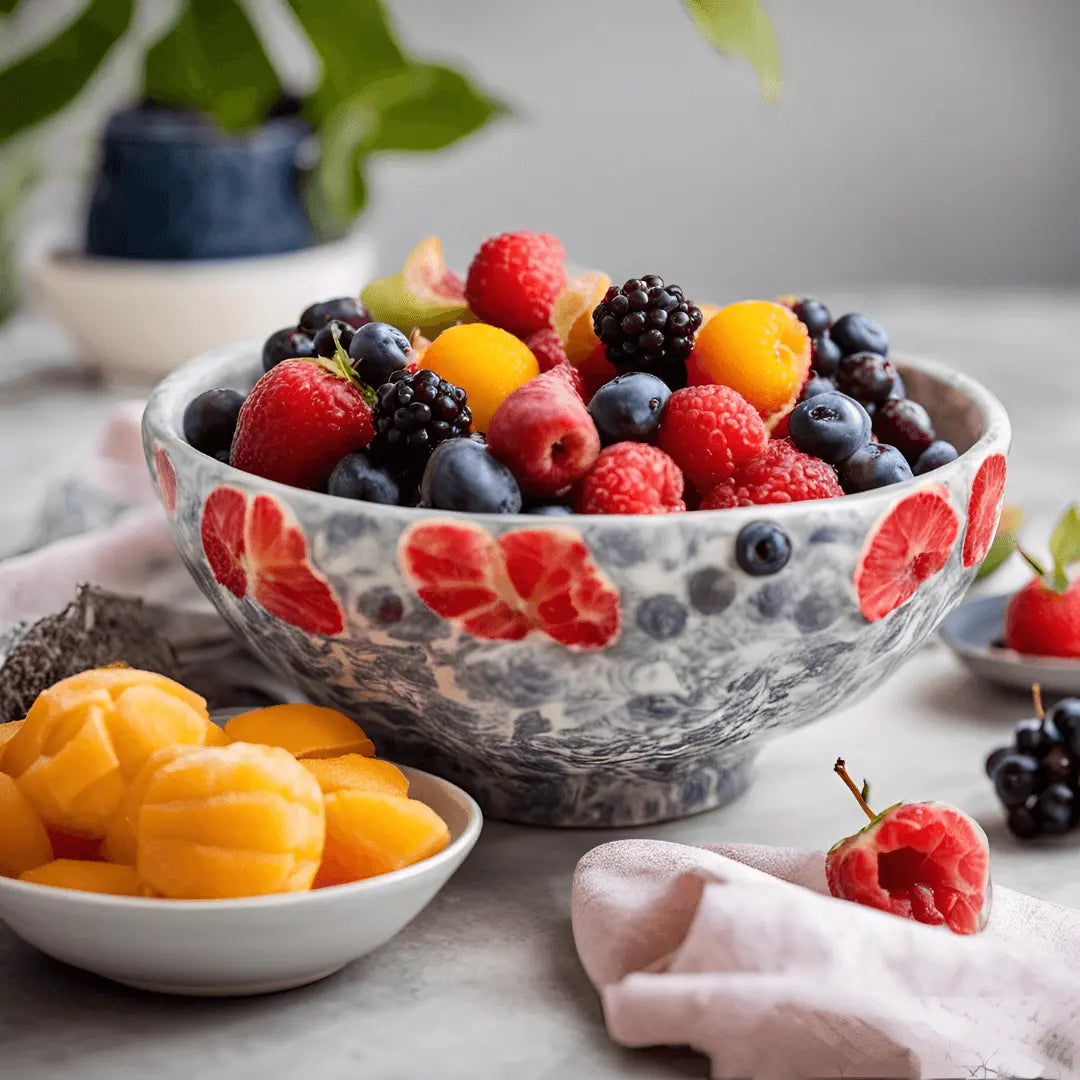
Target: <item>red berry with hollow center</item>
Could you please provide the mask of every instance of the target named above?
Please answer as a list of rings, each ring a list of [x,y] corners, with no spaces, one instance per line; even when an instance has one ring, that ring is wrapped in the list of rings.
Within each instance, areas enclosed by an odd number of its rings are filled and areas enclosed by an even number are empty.
[[[848,775],[842,760],[837,761],[835,769],[852,791],[871,822],[860,832],[841,841],[826,855],[826,877],[832,895],[930,925],[945,925],[956,934],[969,935],[983,930],[989,916],[991,893],[989,846],[984,832],[974,820],[953,807],[937,802],[901,803],[875,815]]]
[[[555,369],[531,380],[511,393],[496,410],[487,432],[488,448],[494,457],[510,468],[523,492],[534,495],[554,495],[566,489],[583,477],[595,462],[600,451],[600,439],[588,410],[565,376]]]

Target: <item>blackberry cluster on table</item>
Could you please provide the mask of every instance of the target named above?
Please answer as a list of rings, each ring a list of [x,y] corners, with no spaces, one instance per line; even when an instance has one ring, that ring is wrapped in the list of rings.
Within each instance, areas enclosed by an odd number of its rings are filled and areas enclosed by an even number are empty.
[[[686,362],[693,348],[694,336],[703,323],[702,311],[695,304],[687,300],[680,286],[666,283],[660,276],[652,274],[628,280],[621,286],[611,285],[593,313],[593,326],[596,336],[605,347],[607,357],[620,374],[636,371],[646,372],[662,380],[672,391],[685,387],[687,379]]]
[[[846,462],[835,461],[843,488],[849,493],[898,482],[935,470],[959,456],[952,443],[938,439],[931,417],[922,405],[907,396],[903,381],[888,357],[889,339],[882,325],[861,312],[846,313],[834,320],[823,301],[807,297],[792,301],[791,308],[811,336],[811,374],[800,396],[800,403],[837,392],[858,403],[869,419],[877,443],[863,443]],[[794,430],[795,413],[792,417],[792,440],[806,452],[819,452],[801,444]]]
[[[1015,729],[1012,744],[994,750],[986,760],[986,771],[1007,814],[1007,827],[1019,839],[1027,840],[1042,836],[1062,835],[1080,826],[1080,698],[1068,698],[1059,702],[1044,716],[1036,691],[1036,709],[1041,715],[1020,722]]]

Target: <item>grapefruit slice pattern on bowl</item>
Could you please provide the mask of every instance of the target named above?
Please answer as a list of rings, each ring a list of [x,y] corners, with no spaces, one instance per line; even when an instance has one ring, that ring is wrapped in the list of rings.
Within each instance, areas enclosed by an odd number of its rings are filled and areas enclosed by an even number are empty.
[[[158,487],[165,510],[170,517],[175,515],[177,492],[177,484],[175,471],[167,452],[161,444],[155,443],[153,450],[153,454]]]
[[[999,452],[988,456],[981,464],[973,482],[968,505],[968,517],[962,553],[963,567],[969,568],[981,563],[988,552],[996,532],[1003,504],[1007,465],[1006,457]]]
[[[404,571],[412,580],[422,601],[434,612],[456,623],[475,637],[517,641],[536,630],[570,649],[602,649],[613,643],[619,632],[619,593],[597,566],[577,531],[566,529],[515,529],[503,534],[497,541],[476,525],[440,521],[415,523],[401,536],[400,553]]]
[[[933,485],[915,491],[894,503],[872,529],[865,543],[855,570],[854,583],[861,612],[869,622],[878,621],[911,599],[922,583],[944,567],[954,547],[959,531],[959,515],[949,501],[946,489],[941,485]]]
[[[241,599],[248,595],[274,616],[309,633],[333,636],[344,630],[344,610],[328,581],[309,564],[306,539],[299,525],[274,497],[263,494],[251,499],[239,489],[223,485],[210,493],[204,505],[201,526],[202,545],[215,580]]]

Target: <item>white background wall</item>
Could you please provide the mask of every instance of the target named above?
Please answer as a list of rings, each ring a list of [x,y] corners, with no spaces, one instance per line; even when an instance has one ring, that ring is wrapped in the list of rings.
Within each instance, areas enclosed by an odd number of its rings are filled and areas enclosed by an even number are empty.
[[[374,172],[369,223],[381,240],[384,260],[395,261],[420,235],[441,234],[451,259],[462,266],[483,235],[520,226],[551,230],[561,235],[577,260],[607,268],[617,277],[654,271],[715,297],[878,284],[1069,285],[1080,281],[1080,0],[764,0],[778,30],[784,68],[784,97],[777,107],[763,104],[750,66],[718,56],[698,35],[676,0],[390,0],[400,34],[417,52],[468,61],[481,81],[517,106],[518,115],[440,157],[386,162]]]

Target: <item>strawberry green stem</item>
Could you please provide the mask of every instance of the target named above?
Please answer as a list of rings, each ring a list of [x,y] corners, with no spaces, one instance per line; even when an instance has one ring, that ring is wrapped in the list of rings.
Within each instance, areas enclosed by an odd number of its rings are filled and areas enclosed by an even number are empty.
[[[1042,578],[1046,576],[1046,570],[1039,562],[1018,544],[1016,550],[1028,564],[1038,577]]]
[[[868,804],[861,791],[851,778],[846,769],[846,763],[842,758],[838,758],[834,765],[834,770],[840,777],[852,793],[864,812],[871,821],[875,820],[876,816]]]

